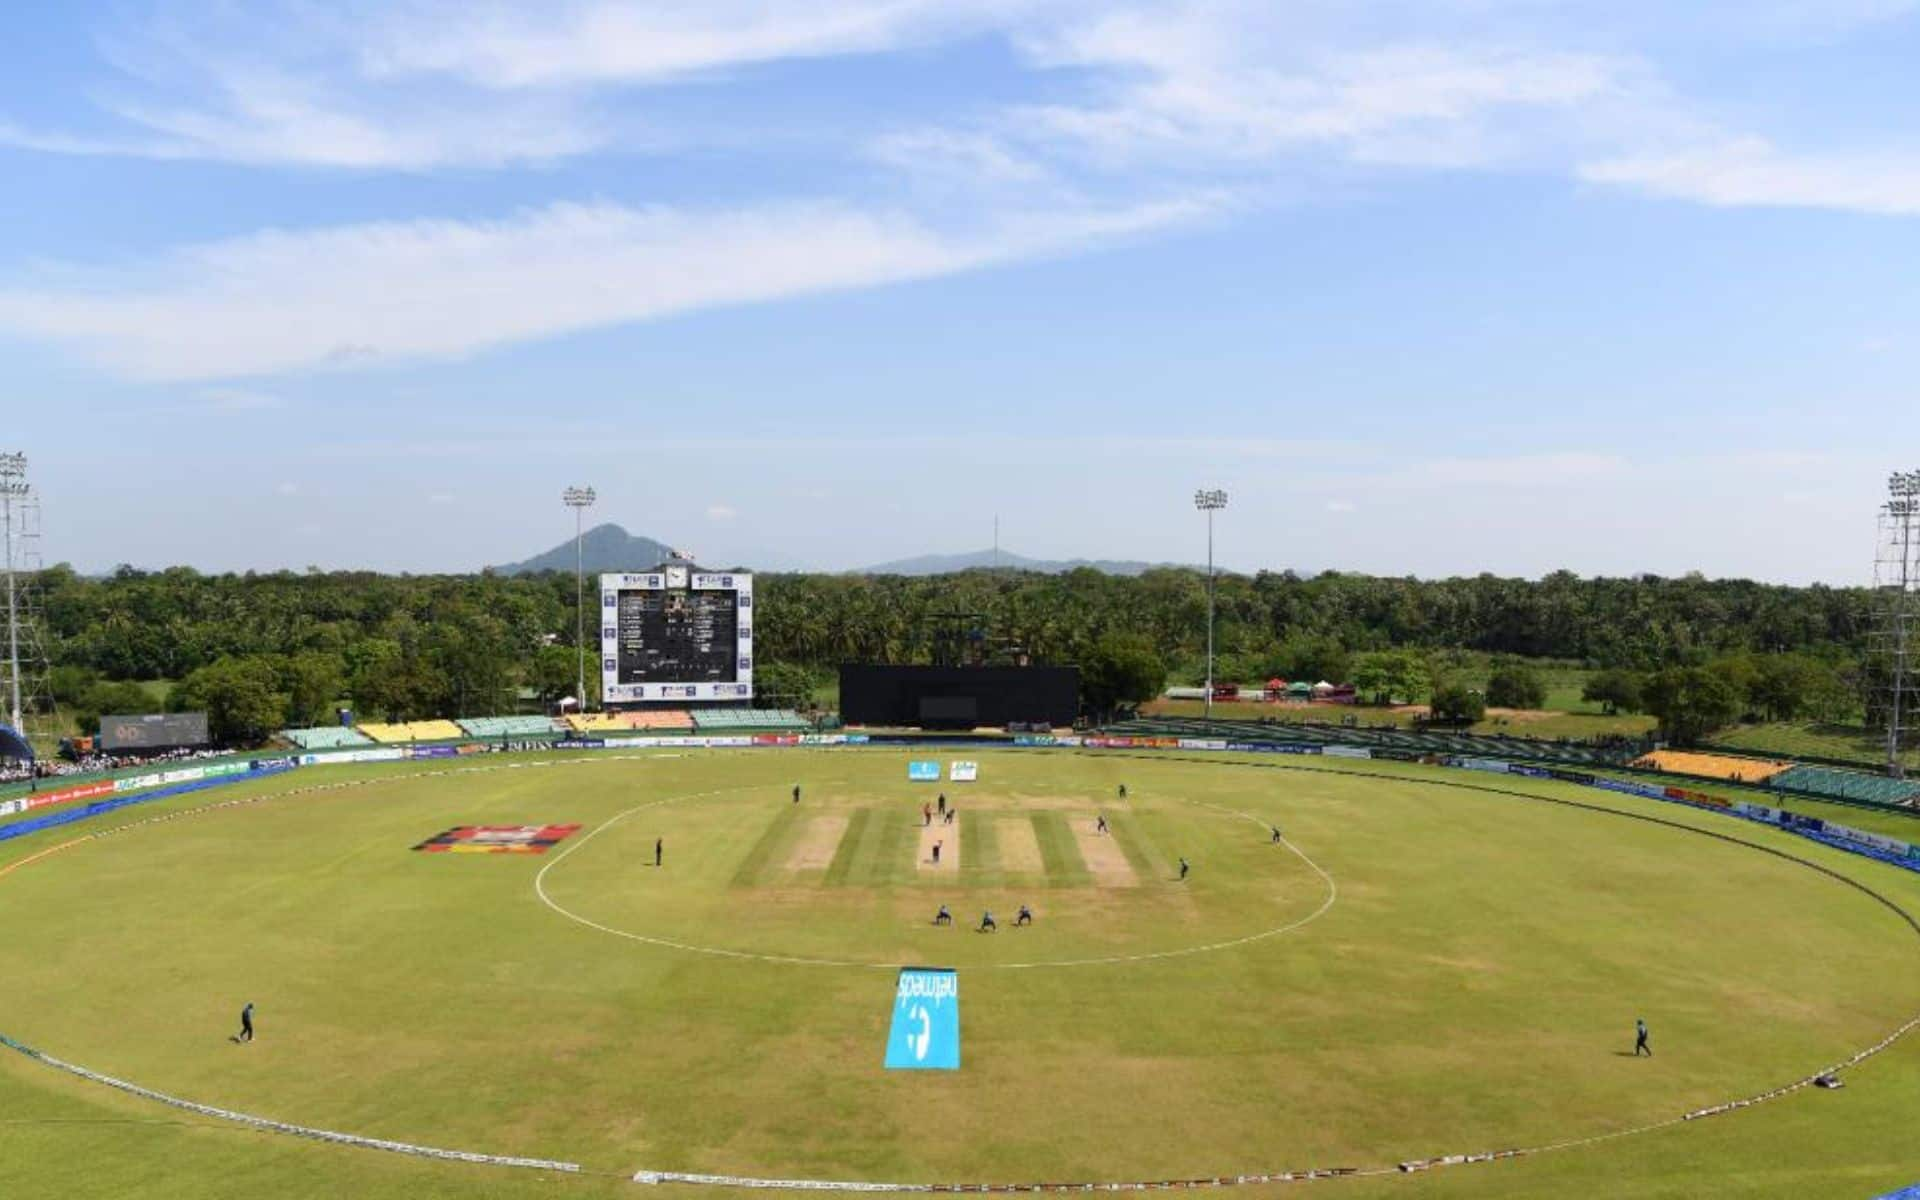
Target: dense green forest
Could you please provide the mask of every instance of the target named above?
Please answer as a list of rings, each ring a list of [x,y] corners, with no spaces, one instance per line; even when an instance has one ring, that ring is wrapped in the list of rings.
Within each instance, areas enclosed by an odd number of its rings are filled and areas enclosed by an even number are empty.
[[[209,704],[212,692],[246,694],[247,719],[226,724],[235,737],[280,724],[326,719],[332,702],[347,696],[364,715],[405,717],[509,710],[524,689],[548,701],[573,691],[574,580],[569,576],[392,576],[357,572],[206,575],[182,568],[150,573],[124,568],[98,579],[56,566],[39,579],[57,698],[68,709],[101,709],[102,681],[176,679],[175,707]],[[1471,651],[1642,673],[1736,659],[1735,682],[1767,657],[1790,656],[1798,671],[1816,673],[1829,708],[1846,700],[1865,635],[1869,596],[1864,589],[1802,588],[1699,577],[1584,579],[1563,571],[1536,581],[1484,576],[1430,581],[1345,574],[1221,576],[1217,582],[1219,679],[1371,677],[1383,692],[1432,689],[1446,680],[1384,670],[1378,651]],[[1196,682],[1202,674],[1207,585],[1202,573],[1170,568],[1126,578],[1087,569],[1060,575],[978,571],[942,576],[761,575],[756,633],[760,676],[775,694],[793,695],[843,660],[922,660],[933,654],[945,614],[965,614],[969,652],[990,658],[1083,663],[1124,648],[1153,655],[1173,682]]]

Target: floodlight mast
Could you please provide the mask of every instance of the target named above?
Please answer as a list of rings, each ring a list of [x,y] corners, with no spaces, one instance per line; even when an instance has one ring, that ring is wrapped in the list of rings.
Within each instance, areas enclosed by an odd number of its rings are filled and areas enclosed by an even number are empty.
[[[1884,606],[1880,638],[1889,664],[1889,688],[1887,696],[1886,767],[1889,776],[1899,778],[1905,774],[1901,754],[1914,624],[1920,619],[1915,610],[1920,594],[1920,562],[1916,562],[1916,534],[1920,532],[1920,471],[1892,472],[1888,479],[1889,500],[1883,505],[1881,551],[1875,579]]]
[[[1213,523],[1214,513],[1225,508],[1228,500],[1227,492],[1219,489],[1202,489],[1195,492],[1194,500],[1195,508],[1207,514],[1207,633],[1205,699],[1205,717],[1210,721],[1214,696],[1214,630],[1215,608],[1215,575],[1213,559]]]
[[[577,657],[576,712],[585,713],[585,683],[583,532],[584,511],[595,503],[597,497],[593,487],[571,486],[563,490],[563,503],[576,512],[576,643]]]
[[[27,495],[29,487],[26,479],[27,461],[24,453],[0,454],[0,526],[4,527],[4,563],[8,652],[8,711],[11,728],[23,734],[19,624],[19,614],[14,546],[15,502]]]

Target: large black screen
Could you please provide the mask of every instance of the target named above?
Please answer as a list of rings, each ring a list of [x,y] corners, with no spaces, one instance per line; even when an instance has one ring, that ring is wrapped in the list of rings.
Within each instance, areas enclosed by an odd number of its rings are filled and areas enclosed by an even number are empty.
[[[622,685],[661,682],[688,683],[733,682],[738,678],[737,593],[730,590],[629,590],[620,592],[617,610],[617,682]]]

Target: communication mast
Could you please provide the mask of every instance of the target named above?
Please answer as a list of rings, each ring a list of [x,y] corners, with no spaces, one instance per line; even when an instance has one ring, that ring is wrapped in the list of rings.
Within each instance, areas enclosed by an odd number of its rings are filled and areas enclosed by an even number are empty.
[[[0,575],[4,575],[5,630],[4,663],[0,677],[0,718],[25,735],[30,732],[28,722],[41,726],[52,717],[53,708],[46,677],[46,659],[39,635],[39,614],[35,584],[41,570],[39,500],[27,478],[27,456],[17,453],[0,453]]]
[[[1869,696],[1869,704],[1885,722],[1885,749],[1888,774],[1896,778],[1904,775],[1902,753],[1910,741],[1920,704],[1920,679],[1917,675],[1920,629],[1920,471],[1894,472],[1888,479],[1888,500],[1881,506],[1874,581],[1874,625],[1869,641],[1870,677],[1876,695]]]

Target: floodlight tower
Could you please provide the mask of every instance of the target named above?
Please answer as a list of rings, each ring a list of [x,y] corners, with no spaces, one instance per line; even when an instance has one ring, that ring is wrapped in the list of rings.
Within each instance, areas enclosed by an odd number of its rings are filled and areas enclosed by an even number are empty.
[[[39,500],[28,479],[26,456],[20,452],[0,453],[0,575],[4,576],[5,606],[5,673],[0,699],[6,706],[0,717],[26,736],[25,718],[33,713],[50,711],[52,701],[46,687],[45,658],[37,633],[34,581],[39,571]]]
[[[1888,500],[1881,506],[1879,543],[1875,569],[1876,627],[1871,647],[1884,662],[1886,741],[1888,775],[1900,778],[1904,773],[1901,755],[1916,685],[1913,657],[1915,636],[1920,634],[1920,471],[1893,472],[1888,479]]]
[[[1207,515],[1207,601],[1207,631],[1205,715],[1210,721],[1214,692],[1214,643],[1215,575],[1213,559],[1213,531],[1214,513],[1225,508],[1228,500],[1227,492],[1217,489],[1202,489],[1195,492],[1194,506]]]
[[[572,486],[563,490],[563,503],[576,512],[576,638],[577,660],[576,711],[584,713],[586,692],[584,683],[585,675],[583,537],[584,511],[593,505],[597,497],[593,487]]]
[[[26,459],[23,453],[0,454],[0,525],[4,525],[4,565],[7,611],[8,673],[8,704],[9,724],[17,731],[22,730],[22,708],[18,587],[15,563],[15,508],[26,501],[29,491],[26,475]]]

